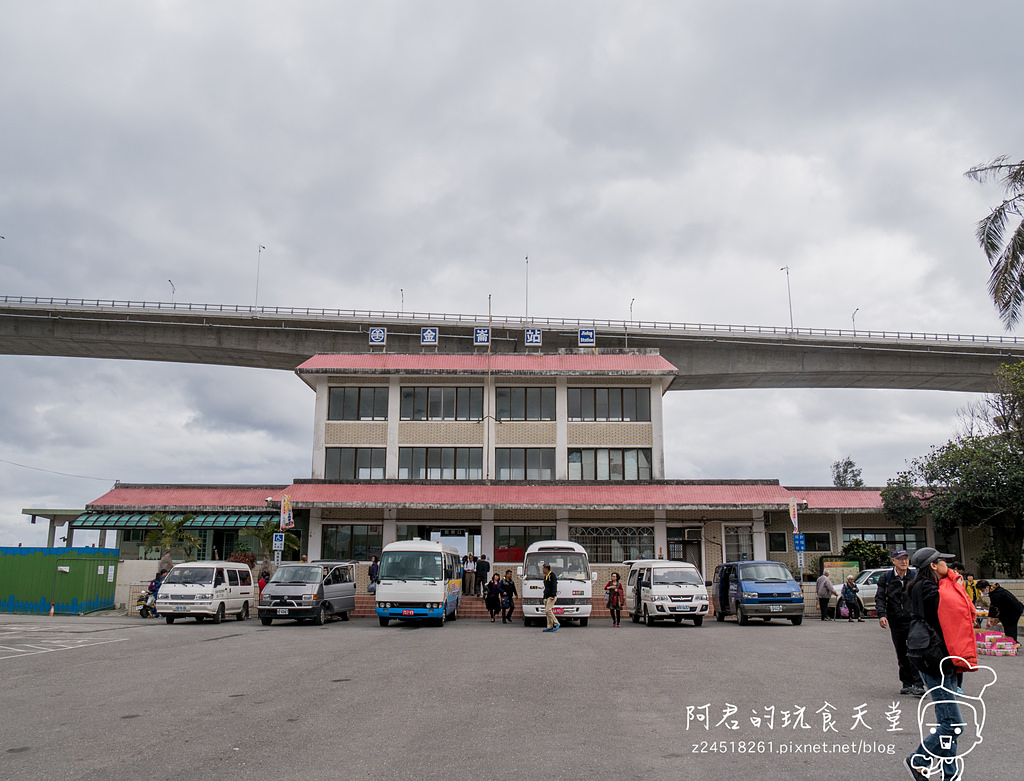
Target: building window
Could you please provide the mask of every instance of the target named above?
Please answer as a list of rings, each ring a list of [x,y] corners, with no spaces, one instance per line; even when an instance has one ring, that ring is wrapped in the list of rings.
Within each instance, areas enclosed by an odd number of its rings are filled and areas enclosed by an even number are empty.
[[[402,388],[401,397],[400,416],[402,420],[472,420],[477,421],[483,419],[483,387],[433,387],[411,386]]]
[[[382,544],[382,525],[355,525],[325,524],[322,529],[321,558],[325,560],[338,560],[345,561],[353,559],[363,561],[369,560],[372,555],[380,556]]]
[[[531,421],[552,421],[556,419],[555,387],[497,387],[496,392],[496,416],[498,420]]]
[[[597,449],[568,449],[568,480],[652,480],[651,448],[622,449],[616,448],[601,448]]]
[[[784,532],[769,532],[768,535],[769,551],[774,552],[788,552],[787,534]]]
[[[475,480],[482,479],[482,448],[464,447],[405,447],[399,449],[399,479],[406,480]]]
[[[654,538],[653,527],[628,527],[598,526],[590,527],[578,526],[569,528],[569,539],[581,545],[586,549],[592,563],[618,563],[628,560],[654,558]]]
[[[843,529],[843,545],[855,538],[878,545],[889,550],[905,549],[911,554],[919,548],[927,544],[925,530],[884,529]]]
[[[553,480],[555,476],[555,450],[551,448],[495,448],[495,472],[497,480]]]
[[[325,471],[325,479],[346,480],[382,480],[385,476],[386,448],[355,448],[351,447],[333,448],[326,448]]]
[[[751,528],[747,526],[726,526],[724,530],[725,552],[726,561],[742,561],[753,560],[753,537]]]
[[[569,388],[567,396],[569,421],[650,421],[650,388]]]
[[[556,526],[495,526],[495,551],[494,560],[505,562],[523,562],[525,551],[534,542],[554,539],[556,535]]]
[[[328,420],[387,420],[388,408],[388,387],[331,387],[329,391]]]
[[[830,533],[804,533],[807,552],[827,552],[831,551],[831,538]]]

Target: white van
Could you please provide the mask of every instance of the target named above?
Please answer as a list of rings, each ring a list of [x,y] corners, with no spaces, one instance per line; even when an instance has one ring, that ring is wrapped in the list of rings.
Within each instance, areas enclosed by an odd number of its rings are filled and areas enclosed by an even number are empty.
[[[166,623],[171,624],[178,618],[193,617],[200,623],[209,617],[215,623],[220,623],[228,613],[240,620],[249,618],[251,608],[255,606],[255,591],[251,571],[245,563],[216,561],[177,563],[168,573],[159,590],[156,603],[159,614],[165,617]]]
[[[535,621],[539,623],[544,621],[543,584],[542,564],[547,563],[557,578],[557,599],[552,612],[561,619],[575,619],[583,627],[588,625],[592,607],[592,583],[598,575],[591,573],[587,551],[580,544],[566,541],[544,541],[531,544],[525,554],[523,565],[517,569],[522,580],[522,594],[521,605],[525,626],[529,626]]]
[[[627,581],[624,585],[627,615],[636,623],[643,619],[649,627],[659,620],[674,620],[678,625],[684,619],[691,620],[695,626],[701,626],[709,610],[708,594],[702,576],[694,565],[687,562],[664,560],[640,560],[631,562]]]
[[[461,571],[458,550],[452,546],[435,541],[415,539],[390,543],[382,550],[375,600],[375,610],[380,626],[385,627],[393,620],[411,621],[434,620],[443,626],[445,622],[457,620],[461,598]]]

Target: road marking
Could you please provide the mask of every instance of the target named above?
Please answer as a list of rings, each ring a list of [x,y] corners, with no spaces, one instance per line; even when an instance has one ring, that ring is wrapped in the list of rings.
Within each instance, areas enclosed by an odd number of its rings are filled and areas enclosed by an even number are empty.
[[[36,650],[8,649],[17,652],[6,656],[0,656],[1,660],[65,650],[69,650],[125,641],[129,638],[119,638],[117,639],[93,641],[87,640],[83,640],[76,644],[72,645],[63,645],[52,648],[40,648]],[[25,648],[37,648],[39,647],[26,644]]]

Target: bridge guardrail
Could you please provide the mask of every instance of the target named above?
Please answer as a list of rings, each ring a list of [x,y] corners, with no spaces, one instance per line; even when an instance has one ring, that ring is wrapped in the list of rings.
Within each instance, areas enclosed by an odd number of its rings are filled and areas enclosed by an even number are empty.
[[[491,317],[450,313],[400,312],[385,310],[355,310],[205,303],[133,301],[129,300],[9,296],[0,296],[0,305],[94,311],[132,312],[162,314],[186,313],[270,318],[281,317],[316,320],[369,320],[373,321],[444,324],[448,323],[469,326],[489,324],[494,328],[518,328],[535,327],[553,329],[591,328],[615,333],[706,334],[739,334],[749,336],[794,336],[818,338],[867,339],[894,341],[965,343],[992,345],[1024,345],[1024,337],[903,331],[735,325],[670,322],[666,321],[577,319],[541,317]]]

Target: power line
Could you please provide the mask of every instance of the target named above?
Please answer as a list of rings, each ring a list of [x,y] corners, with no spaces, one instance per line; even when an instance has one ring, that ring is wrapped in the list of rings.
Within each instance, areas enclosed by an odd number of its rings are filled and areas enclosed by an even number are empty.
[[[108,482],[116,482],[116,479],[72,474],[38,467],[31,466],[11,461],[4,459],[0,459],[0,463],[3,463],[26,469],[57,475],[75,478],[86,479]]]

